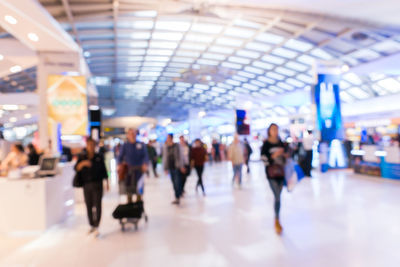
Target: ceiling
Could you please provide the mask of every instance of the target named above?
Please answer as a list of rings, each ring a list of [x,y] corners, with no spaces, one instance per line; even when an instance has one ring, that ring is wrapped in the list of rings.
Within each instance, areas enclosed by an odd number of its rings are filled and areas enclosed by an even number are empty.
[[[266,1],[209,1],[95,0],[40,0],[40,2],[82,48],[99,93],[99,103],[105,107],[117,107],[114,116],[136,115],[150,117],[170,117],[174,119],[184,119],[191,108],[202,108],[206,110],[233,109],[243,95],[250,96],[261,106],[259,116],[284,115],[298,112],[302,107],[285,105],[278,103],[274,106],[262,107],[263,101],[279,95],[289,95],[298,90],[308,90],[313,82],[314,62],[320,60],[337,60],[348,66],[350,70],[378,60],[389,59],[400,53],[400,32],[396,15],[382,7],[371,8],[372,2],[364,1],[268,1],[268,6],[264,5]],[[372,70],[368,75],[359,75],[346,71],[341,87],[342,101],[349,102],[400,92],[400,80],[398,76]],[[358,6],[357,12],[352,8]],[[384,11],[387,15],[382,17]]]

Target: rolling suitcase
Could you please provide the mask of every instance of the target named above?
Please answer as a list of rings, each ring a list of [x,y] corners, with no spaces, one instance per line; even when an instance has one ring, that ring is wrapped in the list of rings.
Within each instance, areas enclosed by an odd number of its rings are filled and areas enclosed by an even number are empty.
[[[114,218],[119,220],[121,226],[121,230],[125,232],[125,225],[129,223],[133,224],[136,230],[138,229],[138,223],[143,216],[147,224],[148,218],[145,212],[144,207],[143,201],[139,201],[131,203],[118,205],[112,214]]]

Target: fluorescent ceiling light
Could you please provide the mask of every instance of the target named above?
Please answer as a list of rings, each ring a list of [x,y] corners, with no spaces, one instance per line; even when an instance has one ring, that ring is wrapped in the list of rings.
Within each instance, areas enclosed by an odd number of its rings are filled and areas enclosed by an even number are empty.
[[[25,120],[26,119],[30,119],[32,116],[32,115],[28,113],[24,115]]]
[[[15,73],[20,72],[22,69],[22,67],[18,65],[16,65],[10,68],[10,72]]]
[[[10,15],[6,15],[4,18],[7,23],[8,21],[8,23],[13,25],[17,24],[18,20],[17,22],[17,19]]]
[[[0,61],[4,59],[4,57],[1,53],[0,56]]]
[[[12,117],[8,120],[11,122],[13,122],[11,123],[17,122],[17,118],[16,117]]]
[[[38,42],[39,40],[39,38],[37,34],[32,32],[31,33],[27,33],[29,34],[27,35],[30,40],[34,42]]]

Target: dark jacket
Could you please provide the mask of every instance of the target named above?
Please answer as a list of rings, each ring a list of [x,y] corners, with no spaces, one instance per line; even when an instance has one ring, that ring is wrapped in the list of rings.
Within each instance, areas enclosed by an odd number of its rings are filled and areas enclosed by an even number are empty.
[[[85,167],[79,172],[84,184],[86,183],[95,182],[102,182],[103,179],[108,179],[108,175],[105,164],[104,159],[100,154],[96,153],[95,154],[94,156],[91,160],[92,165],[91,168]],[[75,166],[75,170],[77,170],[77,167],[79,163],[83,161],[88,159],[88,155],[85,151],[84,153],[80,154],[77,162]]]

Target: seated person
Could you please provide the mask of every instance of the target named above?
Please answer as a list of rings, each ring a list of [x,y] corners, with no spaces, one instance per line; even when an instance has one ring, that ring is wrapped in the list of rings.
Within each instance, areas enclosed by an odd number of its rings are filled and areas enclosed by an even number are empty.
[[[0,169],[1,171],[8,172],[9,170],[13,170],[27,165],[28,160],[28,156],[24,153],[24,149],[22,145],[20,144],[13,144],[11,148],[11,151],[4,160],[1,164]]]
[[[31,142],[27,147],[28,153],[28,165],[38,165],[40,156],[36,149]]]

